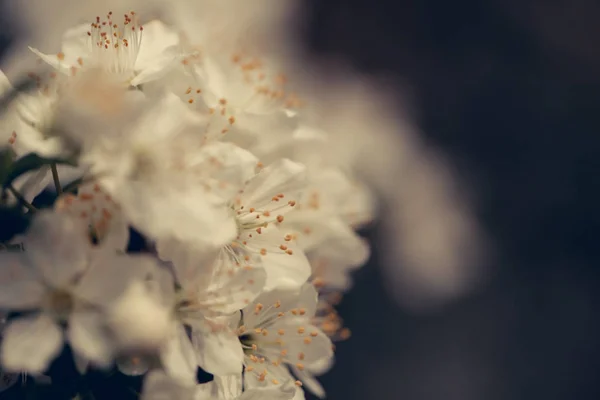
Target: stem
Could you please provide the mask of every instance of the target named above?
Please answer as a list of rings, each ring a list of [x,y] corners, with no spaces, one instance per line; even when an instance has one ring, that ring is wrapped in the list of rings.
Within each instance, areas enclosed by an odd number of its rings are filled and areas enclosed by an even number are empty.
[[[8,185],[8,190],[16,197],[18,201],[30,211],[33,213],[34,212],[38,211],[38,209],[31,204],[11,185]]]
[[[59,196],[62,194],[62,188],[60,184],[56,163],[52,163],[51,166],[52,174],[58,197]]]

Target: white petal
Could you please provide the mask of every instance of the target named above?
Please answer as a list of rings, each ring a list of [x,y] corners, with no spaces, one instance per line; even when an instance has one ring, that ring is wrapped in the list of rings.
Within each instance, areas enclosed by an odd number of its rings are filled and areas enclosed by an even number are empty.
[[[109,305],[115,301],[123,295],[132,282],[136,281],[140,281],[148,274],[159,268],[155,261],[152,257],[145,255],[138,255],[118,254],[112,250],[107,249],[106,251],[92,251],[93,258],[88,269],[74,289],[76,296],[93,304],[100,305]],[[118,275],[118,279],[114,278]]]
[[[172,238],[162,238],[157,241],[157,248],[158,254],[161,259],[172,263],[174,272],[178,283],[185,289],[199,289],[204,288],[210,284],[210,278],[213,273],[212,265],[219,252],[215,250],[197,243],[188,243]]]
[[[224,205],[214,205],[206,201],[206,192],[200,188],[191,188],[184,193],[173,191],[167,191],[146,187],[136,188],[134,184],[129,192],[130,196],[122,201],[124,213],[130,220],[134,226],[138,227],[151,238],[170,237],[190,242],[196,241],[214,246],[220,246],[232,240],[237,233],[237,226],[229,208]]]
[[[63,341],[63,335],[59,327],[49,317],[42,314],[35,315],[37,316],[20,318],[12,322],[4,331],[1,357],[3,368],[9,371],[25,371],[36,374],[41,373],[46,370],[51,362],[61,352]]]
[[[293,372],[298,378],[298,379],[302,381],[305,388],[316,396],[322,399],[325,398],[326,393],[324,389],[320,383],[310,374],[305,371],[301,371],[293,365],[292,367]]]
[[[103,317],[99,313],[93,312],[76,311],[70,316],[67,334],[70,343],[76,353],[96,365],[102,367],[108,366],[112,360],[113,353],[115,349],[114,344],[110,338],[108,332],[101,319]]]
[[[0,269],[0,309],[7,309],[17,311],[26,310],[36,308],[40,305],[42,298],[46,292],[46,288],[40,282],[32,269],[23,264],[24,258],[22,254],[4,253],[0,255],[0,262],[2,265]]]
[[[288,289],[299,288],[305,283],[311,274],[311,268],[308,260],[302,249],[293,242],[285,240],[286,234],[272,224],[265,228],[262,228],[260,234],[254,231],[245,231],[239,241],[245,241],[247,249],[252,253],[261,255],[261,264],[266,272],[267,278],[265,286],[265,290],[272,290],[277,288]]]
[[[194,349],[182,325],[177,324],[176,328],[163,347],[160,352],[160,357],[163,367],[168,374],[172,378],[182,385],[186,385],[193,384],[196,380],[197,368],[198,364],[196,360]]]
[[[44,189],[52,180],[52,178],[49,167],[42,167],[39,169],[19,176],[13,183],[13,185],[18,192],[21,193],[26,200],[31,203]]]
[[[79,221],[60,214],[49,212],[44,212],[37,214],[29,228],[25,240],[26,252],[24,253],[33,267],[39,271],[45,280],[51,285],[58,288],[63,288],[70,285],[74,279],[87,268],[90,245],[87,238],[81,234],[84,228]]]
[[[166,49],[149,64],[144,64],[136,63],[136,67],[143,66],[136,75],[130,82],[131,86],[135,86],[158,79],[166,75],[169,71],[169,69],[175,66],[177,62],[183,58],[179,49],[178,46],[173,46],[167,49]]]
[[[77,61],[77,58],[81,57],[83,59],[87,58],[91,52],[91,40],[87,33],[90,29],[90,24],[82,24],[66,30],[62,38],[62,50],[65,59],[63,63],[70,65],[76,65]]]
[[[67,62],[59,60],[58,55],[51,55],[45,54],[41,52],[37,49],[30,47],[28,48],[42,60],[51,66],[64,74],[68,74],[71,66]]]
[[[260,326],[262,322],[267,320],[272,321],[272,325],[281,324],[292,324],[297,323],[301,325],[300,321],[306,322],[305,325],[310,326],[309,320],[314,316],[318,301],[318,295],[313,285],[306,283],[301,288],[294,290],[275,290],[263,292],[253,303],[243,310],[243,323],[249,329]],[[275,318],[281,311],[287,314],[285,318]],[[257,313],[256,305],[260,303],[262,306]]]
[[[179,37],[177,33],[168,28],[165,24],[158,20],[153,20],[143,25],[143,38],[136,61],[136,69],[143,70],[156,63],[158,59],[162,56],[162,53],[175,47],[179,41]]]
[[[213,277],[210,282],[210,285],[200,301],[204,306],[208,307],[210,311],[225,314],[230,314],[243,308],[257,297],[262,292],[267,278],[265,270],[261,267],[257,266],[243,266],[235,265],[230,259],[221,257],[217,261],[218,266],[215,268]]]
[[[290,201],[298,201],[299,195],[306,184],[306,168],[302,165],[286,159],[282,159],[266,167],[260,172],[248,183],[240,197],[241,206],[248,208],[253,207],[262,211],[273,211],[282,208]],[[274,200],[274,195],[283,194],[284,198]]]
[[[208,322],[203,326],[198,325],[193,327],[192,337],[194,348],[198,361],[198,365],[203,369],[210,373],[220,376],[241,373],[242,369],[244,355],[242,347],[237,335],[227,329],[218,329],[211,330]]]

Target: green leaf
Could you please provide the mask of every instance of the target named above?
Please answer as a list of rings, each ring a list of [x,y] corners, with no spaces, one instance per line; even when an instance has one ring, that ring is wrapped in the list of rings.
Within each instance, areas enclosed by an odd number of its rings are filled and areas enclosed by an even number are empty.
[[[49,158],[41,157],[33,152],[22,157],[13,163],[9,173],[2,183],[4,189],[5,188],[12,184],[13,181],[21,175],[33,170],[36,170],[44,166],[54,164],[59,164],[75,166],[77,165],[74,161],[65,159]]]

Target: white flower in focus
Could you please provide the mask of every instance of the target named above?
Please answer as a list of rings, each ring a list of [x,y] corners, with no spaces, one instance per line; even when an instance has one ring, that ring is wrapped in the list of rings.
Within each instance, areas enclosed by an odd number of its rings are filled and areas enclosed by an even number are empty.
[[[266,290],[277,288],[297,288],[304,284],[310,275],[310,266],[304,253],[296,245],[292,236],[279,227],[289,212],[293,210],[300,198],[306,183],[305,167],[300,164],[284,159],[266,167],[247,183],[233,203],[238,229],[237,239],[228,246],[228,252],[232,258],[232,262],[247,262],[258,256],[267,274]]]
[[[80,68],[99,68],[111,74],[121,82],[132,86],[136,86],[157,79],[166,73],[181,58],[178,45],[179,39],[177,34],[166,27],[162,22],[155,20],[148,23],[143,26],[139,23],[137,15],[133,11],[121,16],[113,15],[112,11],[107,14],[105,20],[97,16],[95,21],[88,25],[82,25],[67,31],[63,37],[62,51],[55,55],[46,55],[35,49],[29,48],[43,60],[65,74],[75,75]]]
[[[16,371],[21,370],[33,373],[42,373],[55,356],[61,351],[63,340],[67,339],[77,356],[101,367],[109,364],[116,349],[104,323],[102,311],[117,299],[133,279],[152,262],[146,259],[115,254],[114,250],[104,251],[92,248],[86,236],[82,233],[84,228],[78,221],[56,213],[42,213],[35,218],[24,239],[26,251],[22,253],[3,255],[6,267],[2,271],[2,287],[0,291],[0,307],[17,311],[35,311],[30,314],[12,321],[5,331],[1,354],[2,364],[6,369]],[[66,323],[67,327],[65,334],[58,323]]]
[[[254,300],[262,291],[266,278],[265,272],[260,265],[250,265],[246,263],[233,263],[224,251],[218,251],[216,256],[200,252],[180,242],[163,240],[158,242],[158,251],[161,258],[172,261],[173,268],[179,289],[177,295],[176,313],[181,323],[191,328],[192,342],[199,366],[210,373],[224,375],[239,372],[243,354],[237,343],[237,337],[229,326],[229,318],[223,317],[236,312]]]
[[[298,385],[304,384],[307,388],[320,397],[324,397],[324,391],[311,374],[324,372],[323,365],[328,365],[333,356],[332,343],[325,334],[311,323],[317,304],[317,292],[311,284],[305,284],[300,291],[278,291],[266,292],[253,303],[243,310],[238,333],[245,355],[244,362],[246,387],[251,388],[278,385],[291,378],[288,368],[299,378]]]
[[[221,132],[221,136],[227,132],[227,139],[259,155],[280,144],[291,139],[291,135],[297,124],[297,120],[288,113],[287,108],[294,106],[293,98],[285,89],[286,77],[273,71],[268,62],[255,57],[244,56],[240,53],[209,53],[202,56],[202,62],[190,66],[192,82],[182,95],[183,99],[194,105],[197,111],[204,111],[227,118],[231,122],[235,121],[235,125]]]

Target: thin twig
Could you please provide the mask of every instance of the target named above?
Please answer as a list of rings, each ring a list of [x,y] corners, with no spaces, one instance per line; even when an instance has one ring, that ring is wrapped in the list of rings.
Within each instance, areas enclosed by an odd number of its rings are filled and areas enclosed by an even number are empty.
[[[17,199],[20,203],[33,213],[34,212],[38,211],[38,209],[30,203],[11,185],[10,184],[7,188]]]
[[[52,163],[51,166],[52,174],[58,197],[59,196],[62,194],[62,188],[60,184],[56,163]]]

